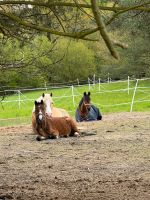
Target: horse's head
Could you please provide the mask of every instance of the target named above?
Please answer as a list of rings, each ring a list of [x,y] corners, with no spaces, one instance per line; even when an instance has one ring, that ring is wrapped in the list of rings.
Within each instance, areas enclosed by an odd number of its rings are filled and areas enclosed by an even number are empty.
[[[35,113],[36,119],[38,124],[41,124],[45,116],[45,106],[43,100],[39,101],[41,102],[35,101]]]
[[[80,102],[79,103],[79,109],[82,117],[86,117],[86,116],[90,110],[91,105],[90,92],[86,93],[85,91],[83,94],[83,96]]]
[[[83,94],[83,96],[81,100],[81,104],[85,106],[87,110],[90,110],[91,104],[90,100],[91,102],[90,93],[91,92],[86,93],[85,91]]]
[[[43,92],[42,97],[42,99],[45,106],[45,111],[48,116],[51,116],[52,114],[52,110],[53,102],[52,97],[52,93],[50,94],[44,94]]]

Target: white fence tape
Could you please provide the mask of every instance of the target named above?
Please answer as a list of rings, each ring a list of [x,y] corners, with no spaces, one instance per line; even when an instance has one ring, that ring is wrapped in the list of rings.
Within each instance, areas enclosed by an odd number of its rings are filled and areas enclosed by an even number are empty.
[[[72,90],[65,91],[67,92],[61,96],[57,97],[53,97],[54,101],[56,99],[71,98],[73,103],[74,108],[76,104],[75,99],[75,97],[82,96],[78,90],[79,86],[80,87],[88,86],[89,88],[90,89],[96,85],[98,86],[97,92],[92,92],[92,95],[97,94],[107,93],[120,92],[127,92],[129,95],[130,90],[134,90],[132,100],[131,102],[125,102],[117,104],[110,105],[94,104],[104,107],[108,107],[119,106],[124,105],[131,104],[130,112],[132,112],[133,107],[134,103],[149,102],[150,100],[143,100],[146,98],[150,96],[147,89],[149,89],[150,87],[143,87],[139,86],[138,88],[138,82],[148,80],[150,80],[150,78],[142,79],[138,79],[137,78],[135,87],[130,87],[130,83],[128,82],[134,81],[136,80],[130,80],[128,76],[128,80],[116,81],[111,81],[111,83],[115,83],[126,82],[127,84],[125,89],[123,89],[105,90],[105,88],[103,84],[108,84],[106,83],[101,83],[99,78],[97,83],[95,79],[95,84],[91,84],[89,83],[92,82],[91,79],[88,78],[88,82],[89,84],[81,85],[70,86],[56,87],[48,87],[47,85],[47,88],[38,88],[14,90],[5,90],[5,92],[13,92],[17,94],[14,94],[18,96],[18,98],[17,99],[11,100],[3,100],[2,103],[5,103],[18,102],[18,106],[20,109],[22,101],[24,104],[26,101],[30,101],[32,102],[36,99],[31,98],[27,98],[24,94],[21,93],[21,91],[29,91],[46,90],[67,88]],[[148,93],[147,97],[145,97],[142,99],[136,100],[135,102],[134,98],[135,99],[136,92],[137,90],[144,93]],[[23,95],[24,99],[20,99]],[[70,95],[68,94],[69,92],[70,94]],[[143,90],[146,89],[145,91]]]

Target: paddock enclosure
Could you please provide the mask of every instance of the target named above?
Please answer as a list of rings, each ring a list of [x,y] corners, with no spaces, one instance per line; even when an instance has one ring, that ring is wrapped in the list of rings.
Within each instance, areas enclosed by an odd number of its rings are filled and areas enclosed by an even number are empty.
[[[42,93],[53,93],[53,97],[54,107],[65,109],[71,116],[75,117],[75,112],[77,108],[82,96],[83,96],[83,92],[91,91],[91,103],[100,109],[103,116],[103,113],[126,112],[141,112],[150,111],[150,78],[146,79],[126,80],[100,83],[100,81],[93,84],[65,86],[57,87],[38,88],[14,90],[8,90],[0,91],[0,96],[5,94],[4,98],[1,102],[0,107],[1,110],[0,115],[0,126],[8,126],[18,124],[25,124],[30,123],[30,118],[34,103],[34,101],[40,97]]]
[[[57,199],[61,200],[65,199],[70,200],[97,200],[101,199],[106,200],[146,200],[150,199],[150,112],[140,113],[133,113],[117,113],[104,115],[102,121],[80,123],[78,124],[84,131],[80,138],[63,138],[56,140],[36,141],[31,129],[31,125],[8,127],[0,127],[0,199],[7,200],[7,199],[34,200],[50,200]]]

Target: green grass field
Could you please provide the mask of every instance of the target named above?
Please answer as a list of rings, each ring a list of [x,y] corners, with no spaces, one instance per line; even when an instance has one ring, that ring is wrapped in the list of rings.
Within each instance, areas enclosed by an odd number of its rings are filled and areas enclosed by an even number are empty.
[[[5,97],[4,101],[1,103],[0,121],[0,126],[6,125],[10,125],[24,123],[31,123],[31,115],[34,103],[34,99],[35,101],[43,92],[48,93],[53,93],[53,100],[56,107],[64,108],[73,116],[84,91],[89,91],[90,89],[92,103],[99,107],[102,114],[116,112],[130,112],[131,104],[135,86],[136,81],[130,81],[130,88],[128,92],[128,84],[126,80],[125,82],[121,82],[105,83],[92,85],[88,85],[72,87],[58,88],[53,88],[46,90],[27,91],[23,90],[20,94],[16,91],[14,94]],[[150,79],[146,80],[139,80],[137,90],[135,96],[133,107],[133,111],[150,111]]]

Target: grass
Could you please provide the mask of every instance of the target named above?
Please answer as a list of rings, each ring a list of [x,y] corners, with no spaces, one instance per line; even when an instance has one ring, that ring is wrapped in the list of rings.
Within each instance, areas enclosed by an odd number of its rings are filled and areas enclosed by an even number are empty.
[[[21,94],[15,93],[12,95],[5,98],[1,105],[0,120],[0,126],[16,124],[25,123],[29,123],[31,120],[31,115],[34,103],[34,100],[41,96],[42,92],[49,93],[53,93],[54,106],[60,107],[65,109],[73,116],[84,91],[89,91],[90,89],[92,103],[99,107],[102,114],[106,113],[119,112],[130,112],[131,104],[136,81],[130,81],[130,89],[128,95],[128,86],[127,81],[124,82],[118,82],[90,85],[89,89],[89,85],[79,86],[74,87],[73,89],[70,87],[55,89],[54,88],[46,91],[45,90],[27,91],[21,91]],[[150,80],[139,80],[138,86],[134,100],[133,111],[150,111]],[[16,121],[12,119],[6,120],[9,118],[17,118]],[[19,97],[21,101],[19,106]],[[140,103],[136,101],[145,101]],[[74,94],[74,96],[71,95]]]

